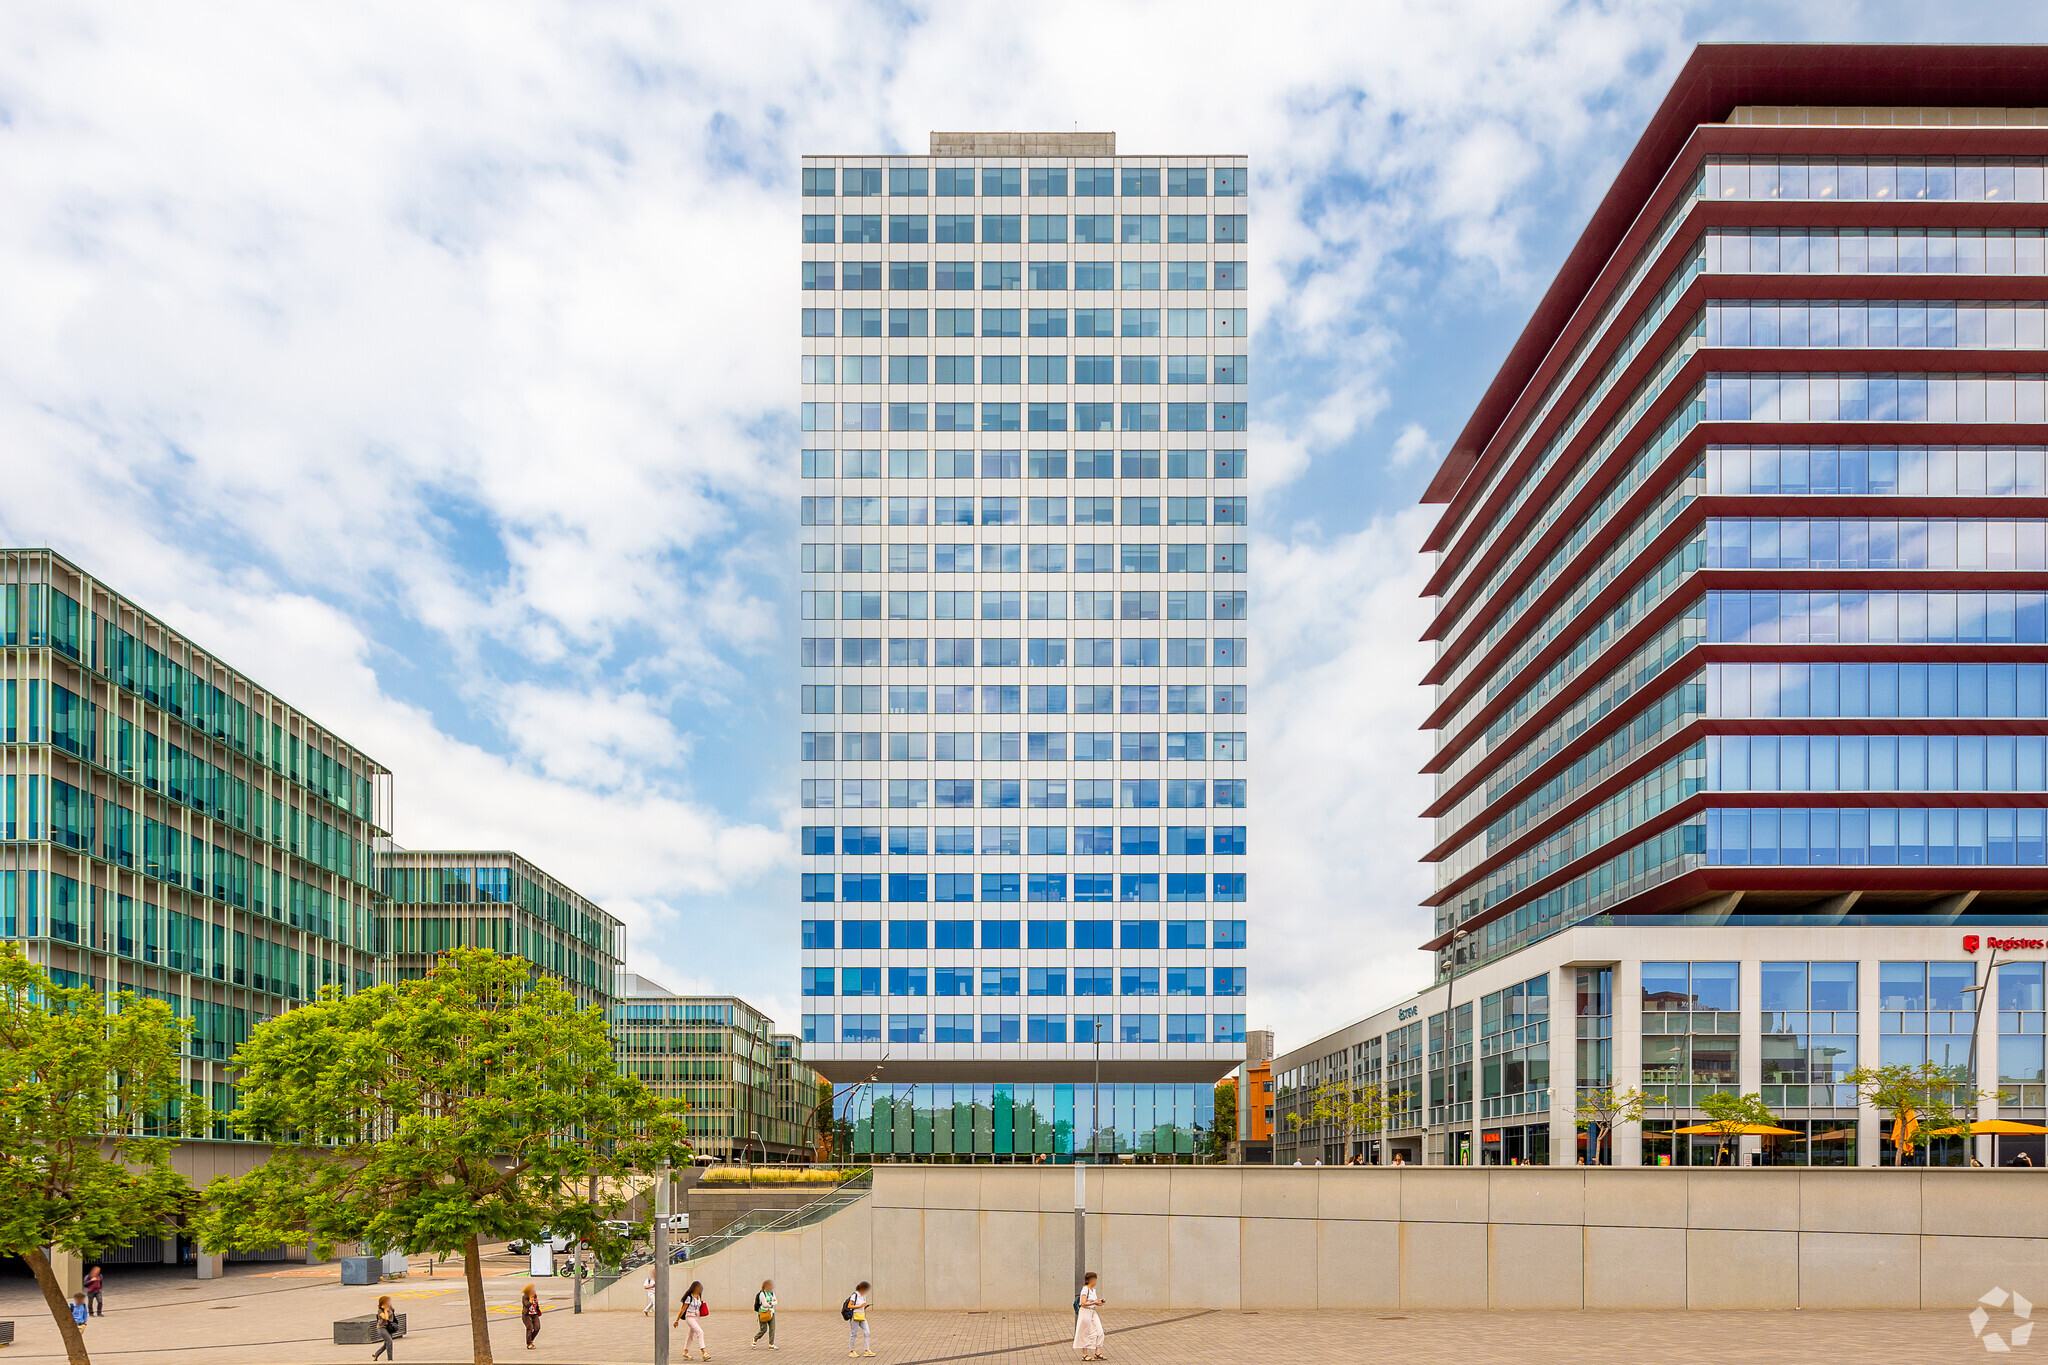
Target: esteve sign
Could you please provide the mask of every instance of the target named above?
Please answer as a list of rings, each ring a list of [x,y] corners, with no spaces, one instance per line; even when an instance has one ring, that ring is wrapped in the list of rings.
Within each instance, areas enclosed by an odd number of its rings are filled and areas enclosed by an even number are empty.
[[[1982,946],[1987,946],[1995,951],[2037,951],[2048,950],[2048,940],[1988,937],[1981,940],[1979,935],[1964,935],[1963,943],[1964,951],[1974,953]]]

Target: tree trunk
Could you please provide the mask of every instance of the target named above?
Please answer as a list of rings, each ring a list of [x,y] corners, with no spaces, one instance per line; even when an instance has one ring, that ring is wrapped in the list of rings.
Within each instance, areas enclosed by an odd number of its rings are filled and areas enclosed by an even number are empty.
[[[23,1256],[34,1276],[49,1310],[60,1331],[69,1365],[90,1365],[90,1359],[81,1332],[72,1317],[70,1305],[57,1281],[48,1256],[40,1245],[23,1248]]]
[[[494,1359],[492,1352],[482,1276],[479,1238],[472,1234],[464,1245],[464,1271],[469,1301],[474,1365],[493,1365]]]

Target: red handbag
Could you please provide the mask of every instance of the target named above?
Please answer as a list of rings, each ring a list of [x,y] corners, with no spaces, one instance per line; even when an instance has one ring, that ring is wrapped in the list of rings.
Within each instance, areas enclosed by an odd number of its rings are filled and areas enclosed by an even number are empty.
[[[700,1317],[709,1315],[711,1311],[708,1302],[700,1301],[697,1314]]]

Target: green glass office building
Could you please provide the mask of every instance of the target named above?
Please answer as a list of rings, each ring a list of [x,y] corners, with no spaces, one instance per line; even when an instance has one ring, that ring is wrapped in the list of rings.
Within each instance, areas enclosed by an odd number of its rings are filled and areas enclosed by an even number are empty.
[[[394,980],[424,977],[438,954],[460,947],[476,947],[527,958],[537,970],[559,978],[583,1004],[610,1007],[625,951],[625,926],[601,907],[517,854],[506,851],[409,850],[392,847],[379,854],[380,886],[387,900],[385,946]]]
[[[254,1026],[331,986],[358,990],[377,979],[379,902],[375,846],[387,833],[391,774],[369,756],[61,556],[46,550],[0,550],[0,939],[19,942],[59,983],[164,1000],[195,1025],[186,1064],[191,1091],[224,1109],[236,1099],[226,1062]]]

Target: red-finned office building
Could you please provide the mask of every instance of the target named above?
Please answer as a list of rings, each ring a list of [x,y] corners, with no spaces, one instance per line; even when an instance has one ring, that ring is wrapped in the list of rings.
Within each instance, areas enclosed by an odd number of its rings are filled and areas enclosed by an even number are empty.
[[[1932,1060],[1978,1076],[1981,1118],[2043,1119],[2043,940],[2048,938],[2048,536],[2048,48],[1702,46],[1685,66],[1432,481],[1432,708],[1436,982],[1430,993],[1276,1061],[1282,1109],[1341,1068],[1409,1066],[1417,1158],[1576,1161],[1575,1094],[1596,1086],[1638,1086],[1667,1101],[1593,1159],[1682,1163],[1719,1157],[1677,1135],[1714,1090],[1762,1094],[1792,1135],[1745,1139],[1744,1159],[1874,1165],[1889,1149],[1877,1115],[1840,1078],[1857,1065]],[[1975,1143],[1978,1160],[2043,1159],[2038,1135]],[[1966,1162],[1972,1144],[1949,1141],[1933,1159]]]

